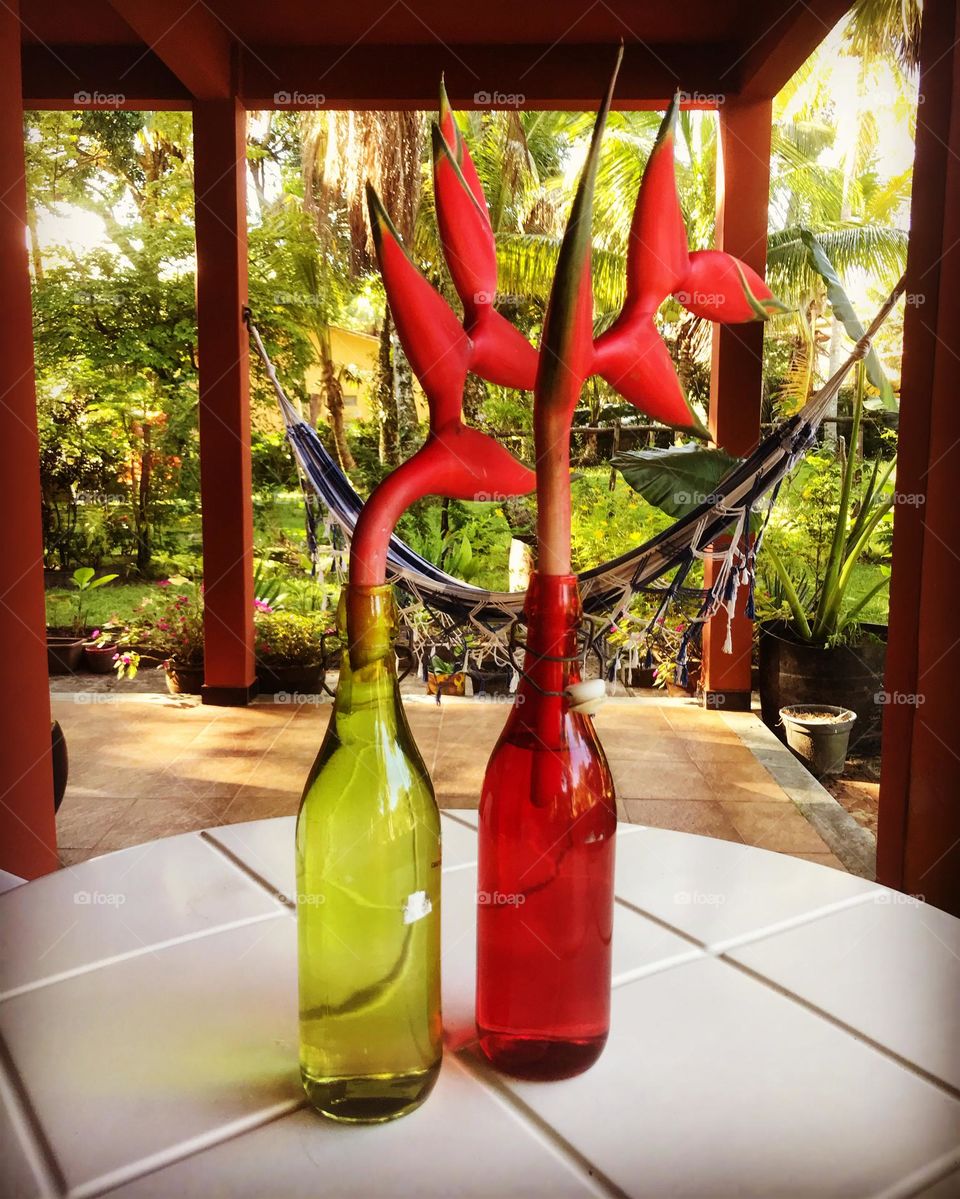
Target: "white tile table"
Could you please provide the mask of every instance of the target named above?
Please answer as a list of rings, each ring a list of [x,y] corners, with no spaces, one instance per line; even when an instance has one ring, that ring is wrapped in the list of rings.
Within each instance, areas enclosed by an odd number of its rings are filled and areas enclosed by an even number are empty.
[[[423,1108],[400,1122],[369,1128],[335,1126],[304,1109],[297,1068],[292,819],[265,821],[180,836],[111,854],[0,895],[0,1197],[52,1196],[353,1197],[625,1196],[790,1199],[825,1196],[960,1197],[960,922],[918,902],[819,865],[717,840],[624,825],[618,838],[613,1015],[609,1045],[593,1070],[566,1082],[533,1085],[499,1077],[478,1060],[472,1045],[476,821],[474,813],[444,813],[443,954],[447,1051],[437,1089]]]

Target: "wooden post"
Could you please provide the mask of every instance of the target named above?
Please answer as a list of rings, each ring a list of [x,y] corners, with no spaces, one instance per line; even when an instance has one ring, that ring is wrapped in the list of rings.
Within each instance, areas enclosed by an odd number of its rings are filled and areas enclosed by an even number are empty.
[[[247,299],[245,112],[237,99],[197,101],[194,106],[194,139],[200,413],[201,493],[205,602],[203,703],[245,705],[256,693],[253,647],[253,541],[248,374],[248,338],[241,314]]]
[[[920,89],[907,278],[893,562],[885,685],[877,869],[878,879],[960,916],[960,749],[957,680],[960,669],[960,632],[957,615],[960,586],[960,505],[955,494],[960,473],[960,440],[957,436],[956,401],[960,386],[960,9],[956,2],[926,6],[922,33]]]
[[[0,628],[4,631],[0,675],[0,868],[30,879],[57,868],[51,751],[51,721],[45,641],[45,619],[38,441],[36,414],[30,279],[26,243],[26,206],[18,1],[0,5],[0,195],[0,273],[2,277],[3,312],[0,324],[0,556],[4,576],[0,588]]]
[[[772,102],[768,100],[741,102],[729,97],[719,110],[720,136],[717,177],[717,224],[716,247],[739,257],[763,276],[765,270],[769,190]],[[763,323],[716,325],[713,335],[709,428],[715,443],[733,455],[746,456],[759,444],[761,415]],[[732,622],[732,654],[723,654],[727,618],[723,611],[709,622],[703,634],[703,685],[706,706],[750,710],[753,625],[744,615],[745,588],[738,598],[737,613]],[[710,563],[706,567],[707,582],[713,577]]]

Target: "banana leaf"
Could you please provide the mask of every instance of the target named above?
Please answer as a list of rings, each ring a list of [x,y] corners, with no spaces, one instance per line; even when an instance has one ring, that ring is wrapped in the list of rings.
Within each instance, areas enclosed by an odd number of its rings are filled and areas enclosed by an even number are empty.
[[[723,479],[741,460],[716,447],[705,447],[697,443],[666,448],[622,452],[613,456],[611,463],[621,474],[630,487],[648,503],[675,518],[683,518],[705,502],[712,502]],[[758,534],[763,524],[765,512],[755,510],[750,517],[750,531]]]
[[[810,256],[812,266],[824,281],[834,314],[840,320],[848,334],[855,343],[864,335],[864,328],[857,317],[850,300],[830,259],[812,232],[805,229],[799,234]],[[871,348],[865,360],[867,375],[870,381],[879,390],[879,405],[867,399],[865,406],[880,406],[889,411],[897,411],[897,404],[892,385],[883,369],[875,349]]]
[[[612,465],[618,469],[627,483],[650,504],[672,517],[683,518],[713,496],[720,482],[741,460],[717,448],[708,448],[695,443],[677,447],[620,452],[612,457]]]

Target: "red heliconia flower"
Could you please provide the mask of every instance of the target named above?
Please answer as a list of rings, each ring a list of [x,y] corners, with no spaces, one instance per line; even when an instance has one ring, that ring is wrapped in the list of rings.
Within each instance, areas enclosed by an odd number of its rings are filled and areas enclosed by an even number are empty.
[[[494,235],[483,190],[441,83],[439,124],[433,127],[434,192],[437,222],[444,253],[454,285],[464,306],[464,328],[472,342],[471,369],[486,380],[514,388],[533,389],[539,359],[536,351],[521,333],[493,307],[497,289],[497,267]]]
[[[593,370],[648,416],[668,424],[703,431],[683,392],[668,351],[655,326],[653,316],[671,293],[694,315],[729,324],[765,318],[785,310],[753,269],[735,257],[722,251],[689,251],[676,182],[674,152],[676,119],[680,104],[675,96],[665,116],[644,172],[632,223],[627,258],[627,295],[622,311],[615,323],[596,341]]]
[[[468,370],[480,370],[485,356],[496,354],[498,345],[511,346],[516,366],[503,368],[498,375],[511,386],[531,386],[538,356],[523,337],[490,307],[477,301],[462,325],[443,297],[429,284],[407,253],[398,234],[374,190],[368,186],[370,217],[382,278],[399,339],[428,400],[429,434],[423,446],[381,483],[364,505],[352,540],[350,578],[357,585],[376,585],[384,580],[388,540],[402,512],[416,500],[430,494],[468,500],[504,498],[531,493],[536,485],[536,475],[491,437],[465,425],[462,416],[463,391]],[[524,363],[516,338],[528,349],[530,357]],[[482,349],[466,327],[477,333]],[[491,288],[496,288],[495,261]]]

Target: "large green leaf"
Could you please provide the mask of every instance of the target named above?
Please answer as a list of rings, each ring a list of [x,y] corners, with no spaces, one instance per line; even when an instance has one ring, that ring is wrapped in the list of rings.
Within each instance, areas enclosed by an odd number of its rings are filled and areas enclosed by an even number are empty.
[[[720,481],[741,461],[718,448],[710,448],[692,443],[678,447],[623,452],[613,456],[612,463],[620,471],[627,483],[649,503],[672,517],[682,518],[715,495]]]
[[[805,229],[801,233],[801,238],[809,253],[813,267],[823,280],[835,315],[841,321],[852,340],[856,342],[864,335],[864,329],[856,314],[838,275],[831,261],[813,233]],[[896,412],[897,406],[892,386],[883,369],[875,349],[871,348],[865,360],[868,378],[879,391],[882,407]]]

